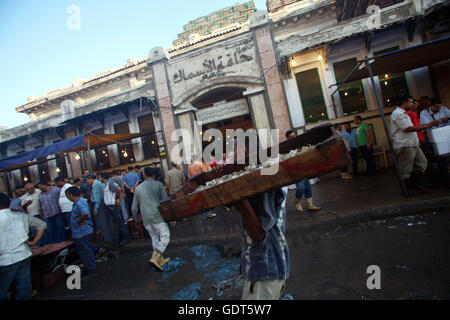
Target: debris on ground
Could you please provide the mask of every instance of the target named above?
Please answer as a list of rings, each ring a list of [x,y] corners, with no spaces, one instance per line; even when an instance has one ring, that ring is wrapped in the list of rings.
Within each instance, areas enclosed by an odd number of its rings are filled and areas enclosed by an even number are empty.
[[[221,296],[224,292],[231,291],[241,288],[244,286],[244,280],[241,274],[238,276],[230,279],[217,282],[213,283],[212,287],[217,290],[216,291],[217,296]]]
[[[180,258],[174,258],[164,265],[163,264],[162,278],[160,279],[155,282],[160,283],[167,279],[169,276],[179,271],[186,263],[186,261]]]
[[[183,289],[174,295],[171,299],[172,300],[198,300],[198,298],[201,293],[201,284],[199,283],[194,283],[187,287],[188,288]]]
[[[239,276],[240,272],[240,260],[237,258],[225,259],[219,250],[211,246],[200,245],[190,248],[190,251],[196,256],[193,260],[196,268],[202,272],[206,272],[203,276],[213,281],[212,287],[215,288],[218,296],[222,295],[224,291],[229,291],[243,286],[244,280]]]
[[[281,300],[294,300],[294,298],[292,294],[286,293],[288,294],[284,294],[280,299]]]

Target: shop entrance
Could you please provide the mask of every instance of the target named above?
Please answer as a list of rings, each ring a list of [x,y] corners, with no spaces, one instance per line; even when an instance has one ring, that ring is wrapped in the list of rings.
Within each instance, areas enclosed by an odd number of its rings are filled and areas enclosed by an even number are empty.
[[[247,101],[243,94],[246,88],[236,87],[225,87],[212,90],[191,102],[192,105],[198,109],[196,112],[196,120],[202,122],[202,133],[213,128],[221,131],[223,138],[223,151],[226,152],[228,142],[227,141],[226,129],[241,129],[245,131],[254,127]],[[203,141],[202,144],[203,149],[215,140],[211,139],[208,141]],[[223,155],[215,155],[216,159],[221,158]]]

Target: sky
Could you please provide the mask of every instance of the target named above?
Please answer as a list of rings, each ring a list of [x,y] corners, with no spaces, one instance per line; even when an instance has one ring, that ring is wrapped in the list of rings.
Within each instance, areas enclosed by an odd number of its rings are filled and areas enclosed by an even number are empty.
[[[99,73],[125,65],[128,58],[145,58],[153,47],[160,46],[165,48],[171,46],[177,35],[183,31],[183,26],[192,20],[237,3],[243,3],[247,0],[162,0],[0,0],[0,108],[1,112],[0,125],[10,128],[29,122],[29,116],[15,111],[16,107],[26,104],[28,96],[39,97],[52,90],[70,86],[75,79],[88,79]],[[266,0],[253,0],[258,10],[266,10]],[[79,8],[80,20],[76,20],[76,12]]]

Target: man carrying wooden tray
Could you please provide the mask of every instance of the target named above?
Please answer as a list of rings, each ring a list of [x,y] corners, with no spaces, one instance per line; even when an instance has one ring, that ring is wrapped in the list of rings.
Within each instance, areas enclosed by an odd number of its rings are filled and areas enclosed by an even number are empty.
[[[286,280],[289,276],[290,266],[290,259],[287,241],[285,236],[286,232],[286,211],[285,206],[287,194],[286,188],[282,188],[263,193],[235,204],[240,213],[242,218],[242,244],[241,269],[245,282],[242,295],[242,300],[279,300],[285,290]],[[235,142],[234,147],[235,160],[237,157],[237,146]],[[248,154],[248,147],[246,146],[246,157]]]

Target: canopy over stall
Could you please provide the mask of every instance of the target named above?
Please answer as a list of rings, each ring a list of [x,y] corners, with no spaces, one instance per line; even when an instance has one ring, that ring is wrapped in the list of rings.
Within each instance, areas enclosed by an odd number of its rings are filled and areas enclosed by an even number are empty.
[[[423,67],[432,65],[450,59],[450,36],[438,40],[432,41],[404,49],[391,52],[381,55],[372,57],[368,57],[358,62],[357,66],[347,76],[341,83],[337,84],[336,90],[332,93],[332,97],[345,83],[366,78],[370,78],[373,87],[376,87],[374,77],[385,74],[408,71]],[[379,92],[375,89],[375,93],[380,114],[389,143],[391,152],[395,159],[396,165],[401,186],[405,196],[407,195],[406,186],[401,178],[398,168],[398,160],[393,149],[393,145],[383,110],[383,102]],[[358,69],[364,64],[365,68]]]
[[[397,73],[412,70],[444,61],[450,58],[450,36],[442,39],[437,40],[418,45],[404,49],[391,52],[368,59],[370,60],[374,60],[370,65],[374,76],[377,76],[392,73]],[[349,82],[371,77],[366,67],[351,74],[347,81]]]
[[[74,137],[30,151],[21,153],[11,157],[0,160],[0,172],[10,171],[37,164],[45,161],[38,160],[57,153],[68,152],[75,152],[97,148],[132,139],[142,136],[141,132],[132,134],[112,134],[96,135],[90,134]]]

